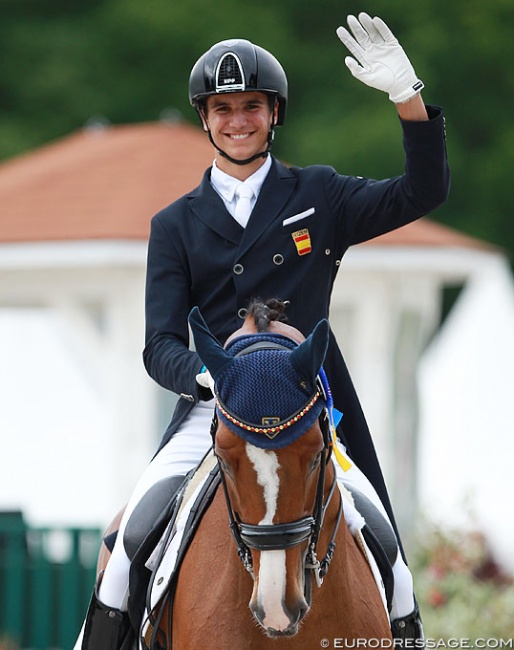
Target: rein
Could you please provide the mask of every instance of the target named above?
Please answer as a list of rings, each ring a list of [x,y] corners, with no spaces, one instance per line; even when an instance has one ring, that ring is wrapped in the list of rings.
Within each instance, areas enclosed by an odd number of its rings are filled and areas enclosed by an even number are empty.
[[[321,561],[317,558],[316,550],[326,511],[337,486],[335,475],[326,500],[324,500],[326,469],[331,455],[332,445],[328,413],[325,409],[320,416],[319,422],[323,437],[324,447],[320,463],[313,513],[298,520],[277,524],[258,525],[242,522],[232,506],[223,469],[218,461],[220,475],[228,511],[230,529],[236,545],[239,557],[245,569],[254,577],[251,549],[260,551],[285,550],[296,546],[308,540],[309,544],[304,562],[306,577],[308,571],[312,571],[319,588],[327,573],[335,551],[335,540],[343,512],[343,502],[341,498],[336,520],[326,552]],[[249,346],[234,356],[239,356],[259,350],[270,349],[290,350],[289,348],[276,343],[261,341]],[[218,426],[218,417],[215,410],[211,426],[211,434],[215,451],[215,439]],[[318,389],[316,398],[325,394],[325,387],[322,381],[318,381]]]

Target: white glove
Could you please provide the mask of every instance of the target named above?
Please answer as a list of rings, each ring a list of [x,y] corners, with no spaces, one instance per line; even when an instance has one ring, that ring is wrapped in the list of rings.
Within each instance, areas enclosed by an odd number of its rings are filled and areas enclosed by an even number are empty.
[[[369,86],[388,93],[391,101],[395,103],[403,103],[411,99],[423,89],[424,83],[418,79],[412,66],[406,54],[386,24],[378,17],[371,18],[367,13],[360,13],[358,19],[352,15],[348,16],[347,21],[353,36],[343,27],[339,27],[336,32],[341,41],[355,58],[349,56],[345,58],[345,63],[353,76]]]
[[[195,379],[198,384],[203,387],[210,389],[214,396],[214,381],[209,371],[207,369],[202,372],[196,375]]]

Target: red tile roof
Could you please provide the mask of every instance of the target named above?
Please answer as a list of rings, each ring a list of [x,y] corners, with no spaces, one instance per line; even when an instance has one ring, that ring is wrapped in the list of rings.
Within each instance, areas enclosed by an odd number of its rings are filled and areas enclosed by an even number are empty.
[[[213,158],[212,146],[200,128],[182,123],[151,123],[84,129],[32,152],[0,164],[0,242],[23,242],[111,239],[145,240],[148,236],[150,219],[157,211],[196,186]],[[485,243],[425,219],[366,243],[370,246],[381,245],[483,248]]]
[[[0,165],[0,242],[14,242],[101,239],[144,239],[148,238],[150,218],[159,210],[198,184],[204,171],[212,162],[213,152],[206,136],[200,129],[184,124],[149,123],[82,130],[49,145]]]

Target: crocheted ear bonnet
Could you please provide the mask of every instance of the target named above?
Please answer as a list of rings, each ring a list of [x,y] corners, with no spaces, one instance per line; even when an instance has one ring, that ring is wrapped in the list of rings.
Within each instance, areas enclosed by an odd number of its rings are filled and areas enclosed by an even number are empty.
[[[240,337],[232,341],[226,351],[233,357],[233,361],[217,378],[215,384],[218,416],[222,422],[239,436],[251,444],[269,449],[277,449],[290,444],[313,426],[325,405],[317,386],[315,376],[309,376],[297,368],[291,351],[298,347],[297,343],[281,335],[267,333]]]
[[[317,378],[322,366],[328,346],[329,326],[326,319],[319,322],[307,339],[300,344],[285,336],[269,332],[264,332],[237,337],[224,349],[207,326],[199,310],[196,306],[188,316],[199,356],[213,377],[218,416],[223,423],[243,439],[257,446],[274,449],[286,446],[302,435],[315,423],[326,403],[318,388]]]

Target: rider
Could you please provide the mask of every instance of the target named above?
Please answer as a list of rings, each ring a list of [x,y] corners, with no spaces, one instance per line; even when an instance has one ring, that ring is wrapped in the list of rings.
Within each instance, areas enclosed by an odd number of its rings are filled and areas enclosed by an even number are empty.
[[[211,330],[222,343],[241,324],[252,296],[277,297],[288,302],[287,321],[307,336],[319,320],[328,317],[331,290],[341,259],[348,247],[404,225],[433,210],[446,199],[449,183],[442,110],[423,103],[420,93],[423,86],[401,46],[381,19],[362,14],[348,17],[349,31],[341,26],[336,33],[353,56],[344,61],[353,75],[364,83],[387,93],[396,107],[402,128],[406,159],[405,174],[381,181],[340,175],[331,167],[286,168],[270,154],[275,128],[284,124],[287,101],[287,79],[281,64],[269,52],[243,39],[220,41],[198,59],[190,75],[188,95],[214,148],[214,161],[198,187],[157,214],[152,221],[148,255],[146,298],[146,344],[143,355],[146,370],[159,384],[181,396],[158,451],[141,478],[127,506],[110,561],[95,590],[85,624],[82,649],[116,650],[130,632],[127,613],[129,554],[183,476],[197,465],[211,444],[209,430],[214,405],[208,379],[197,353],[189,349],[188,313],[197,304]],[[337,342],[332,333],[324,368],[331,386],[335,407],[345,413],[337,432],[353,463],[353,479],[395,527],[393,514],[368,428]],[[410,573],[400,556],[394,566],[396,586],[391,614],[393,635],[404,638],[419,638],[422,634]],[[251,215],[241,217],[236,205],[242,180],[249,186]]]

